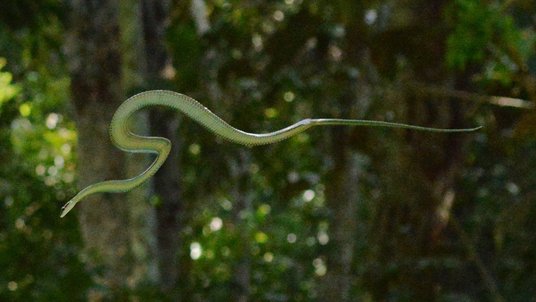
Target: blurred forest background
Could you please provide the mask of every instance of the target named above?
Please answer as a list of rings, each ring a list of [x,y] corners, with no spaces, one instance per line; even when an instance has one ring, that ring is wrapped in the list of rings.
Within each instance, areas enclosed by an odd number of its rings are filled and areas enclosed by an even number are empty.
[[[536,294],[536,63],[536,2],[532,0],[201,0],[179,1],[135,0],[115,1],[93,0],[10,0],[0,2],[0,301],[520,301],[533,301]],[[249,132],[273,131],[307,117],[359,118],[401,122],[436,127],[486,127],[475,134],[436,134],[394,129],[321,127],[278,144],[250,149],[221,140],[180,114],[156,108],[141,113],[131,124],[137,132],[169,137],[173,143],[172,155],[151,183],[127,194],[100,194],[84,200],[65,219],[59,219],[60,207],[81,188],[99,181],[136,175],[150,163],[150,157],[128,155],[112,146],[106,131],[116,107],[129,96],[148,89],[167,89],[193,96],[232,125]]]

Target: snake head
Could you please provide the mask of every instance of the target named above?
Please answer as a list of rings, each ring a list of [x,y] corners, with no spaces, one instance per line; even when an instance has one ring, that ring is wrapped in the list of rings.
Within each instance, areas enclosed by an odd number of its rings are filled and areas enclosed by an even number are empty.
[[[77,202],[76,202],[74,198],[69,201],[62,207],[62,211],[60,217],[62,218],[69,212],[73,209]]]

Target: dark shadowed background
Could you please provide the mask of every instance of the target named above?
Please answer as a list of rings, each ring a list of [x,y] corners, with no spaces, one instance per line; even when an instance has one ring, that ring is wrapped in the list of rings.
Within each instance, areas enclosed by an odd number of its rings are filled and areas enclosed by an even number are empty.
[[[531,301],[536,295],[536,1],[530,0],[309,0],[193,0],[189,1],[19,0],[0,3],[0,301]],[[465,134],[438,134],[396,129],[321,127],[280,143],[251,149],[225,142],[178,113],[156,107],[142,112],[130,123],[135,132],[169,137],[174,147],[164,167],[149,183],[127,194],[97,194],[81,202],[66,218],[59,219],[60,207],[84,186],[100,181],[135,176],[148,165],[151,157],[125,154],[110,143],[107,129],[115,109],[130,95],[149,89],[167,89],[191,95],[235,127],[252,132],[272,131],[309,117],[372,119],[446,128],[485,126],[480,132]]]

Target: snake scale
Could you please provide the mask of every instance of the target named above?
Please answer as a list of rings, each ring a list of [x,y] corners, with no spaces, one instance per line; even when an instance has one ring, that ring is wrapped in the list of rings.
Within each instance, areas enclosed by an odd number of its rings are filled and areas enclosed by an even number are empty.
[[[136,135],[127,129],[127,121],[133,113],[145,107],[159,105],[173,108],[183,113],[215,134],[232,142],[248,146],[254,146],[270,144],[289,138],[312,127],[334,125],[382,127],[401,128],[424,131],[443,132],[466,132],[478,130],[482,127],[462,129],[443,129],[380,121],[368,120],[336,119],[323,118],[317,119],[305,119],[287,127],[273,132],[260,134],[250,133],[234,128],[194,99],[182,94],[170,91],[158,90],[153,90],[140,93],[131,97],[120,105],[113,117],[110,128],[111,139],[116,146],[124,151],[138,153],[156,153],[156,158],[148,168],[139,175],[129,179],[121,180],[109,180],[90,185],[82,190],[62,207],[61,217],[65,216],[79,201],[91,194],[107,192],[126,192],[138,186],[154,175],[166,159],[171,149],[171,143],[168,139],[161,137],[151,137]]]

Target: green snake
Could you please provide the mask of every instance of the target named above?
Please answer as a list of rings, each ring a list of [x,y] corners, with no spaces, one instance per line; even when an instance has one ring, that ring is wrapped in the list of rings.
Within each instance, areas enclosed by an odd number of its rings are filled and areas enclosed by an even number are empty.
[[[315,119],[305,119],[280,130],[269,133],[258,134],[245,132],[231,126],[197,101],[185,95],[170,91],[158,90],[153,90],[134,95],[121,104],[112,118],[110,133],[112,141],[118,148],[128,152],[141,153],[156,153],[156,158],[148,168],[138,176],[123,180],[109,180],[90,185],[82,190],[63,206],[61,216],[63,217],[81,200],[91,194],[107,192],[126,192],[140,185],[155,174],[165,161],[171,149],[171,143],[168,139],[161,137],[150,137],[137,135],[128,130],[127,121],[132,114],[145,107],[158,105],[170,107],[183,113],[217,135],[232,142],[248,146],[255,146],[275,143],[293,136],[315,126],[339,125],[402,128],[415,130],[439,132],[466,132],[478,130],[482,127],[462,129],[445,129],[433,128],[404,124],[370,120],[332,119],[325,118]]]

